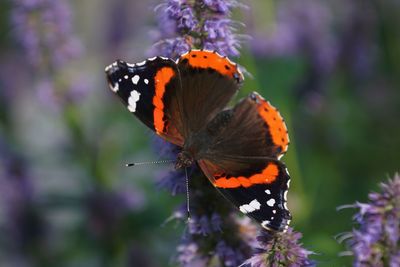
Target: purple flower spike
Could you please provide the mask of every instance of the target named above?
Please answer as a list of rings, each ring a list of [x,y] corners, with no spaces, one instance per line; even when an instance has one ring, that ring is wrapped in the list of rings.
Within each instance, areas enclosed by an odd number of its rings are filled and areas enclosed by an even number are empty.
[[[22,48],[30,68],[35,77],[39,78],[36,85],[38,98],[46,105],[54,110],[58,110],[68,104],[77,102],[82,100],[84,96],[88,93],[90,86],[85,86],[87,82],[84,74],[78,80],[75,76],[67,77],[66,76],[68,64],[77,59],[82,55],[83,48],[81,42],[73,33],[72,13],[68,1],[62,0],[19,0],[13,1],[11,21],[13,26],[13,32],[18,43]],[[59,77],[66,77],[65,80],[60,79]]]
[[[229,17],[232,9],[239,6],[238,2],[231,0],[198,0],[194,1],[172,0],[166,0],[156,8],[158,15],[159,22],[158,41],[153,49],[152,53],[159,55],[160,53],[165,56],[174,58],[185,52],[193,48],[200,48],[214,50],[225,56],[239,56],[238,49],[240,45],[239,39],[236,33],[235,24]],[[175,28],[175,32],[170,31]]]
[[[273,233],[263,230],[257,238],[260,246],[257,249],[256,254],[245,262],[249,267],[258,267],[281,266],[299,267],[310,266],[317,266],[314,261],[309,259],[309,256],[314,253],[302,247],[302,244],[298,241],[303,237],[301,233],[295,231],[289,227],[287,231],[282,233]]]
[[[175,259],[181,266],[194,266],[203,267],[210,266],[209,263],[216,260],[220,262],[222,266],[239,266],[246,258],[250,256],[250,249],[248,243],[247,236],[241,232],[241,229],[248,228],[250,222],[239,224],[235,217],[237,213],[233,212],[232,206],[224,200],[215,190],[204,175],[198,169],[194,168],[188,171],[190,182],[190,207],[191,219],[187,223],[186,208],[186,202],[179,206],[171,217],[171,219],[181,220],[188,224],[180,244],[177,248],[177,255]],[[181,173],[171,172],[161,179],[159,184],[173,194],[179,193],[184,195],[186,192],[185,176]],[[172,158],[176,153],[175,146],[165,145],[163,149],[158,149],[164,158]],[[162,146],[162,142],[157,142],[156,147]],[[170,149],[169,153],[165,150]]]
[[[400,209],[400,177],[397,173],[393,179],[380,185],[381,193],[369,193],[369,203],[357,203],[353,206],[360,210],[355,214],[353,218],[359,226],[351,232],[351,236],[346,241],[348,246],[354,257],[354,266],[400,266]]]
[[[261,252],[246,261],[251,255],[251,245],[255,242],[256,228],[250,220],[240,220],[230,204],[223,199],[200,171],[195,168],[189,170],[190,222],[186,222],[186,204],[181,204],[171,218],[185,221],[188,225],[177,250],[176,262],[181,266],[199,267],[216,266],[234,267],[249,264],[254,267],[275,266],[314,266],[313,262],[307,258],[312,253],[301,247],[298,241],[301,237],[301,233],[295,233],[290,228],[288,232],[274,235],[264,232],[259,238],[262,245]],[[200,49],[213,50],[224,56],[238,56],[240,45],[235,26],[240,25],[232,21],[229,17],[233,8],[241,6],[238,2],[231,0],[196,0],[192,1],[176,0],[166,0],[156,8],[159,20],[159,39],[153,48],[152,54],[175,58],[191,49]],[[186,193],[186,183],[184,175],[169,173],[159,183],[173,194],[180,193]],[[162,150],[157,144],[157,151],[161,151],[164,158],[175,158],[178,150],[169,145],[163,145]],[[272,241],[279,246],[272,249]],[[265,259],[272,254],[272,261]],[[172,25],[176,32],[171,32]],[[169,149],[171,153],[164,153]]]
[[[231,7],[233,6],[234,2],[219,0],[203,0],[204,4],[208,6],[211,10],[224,14],[228,13]]]
[[[194,14],[193,15],[193,10],[190,8],[188,7],[181,10],[181,14],[178,20],[178,29],[183,30],[188,30],[190,31],[195,29],[196,25],[198,25],[198,22]]]
[[[15,6],[12,13],[12,22],[14,27],[15,35],[20,44],[24,49],[30,63],[35,66],[46,64],[58,68],[65,64],[69,60],[78,57],[82,50],[81,45],[77,38],[72,35],[72,17],[70,8],[66,1],[62,1],[44,0],[40,1],[24,0],[15,1]]]

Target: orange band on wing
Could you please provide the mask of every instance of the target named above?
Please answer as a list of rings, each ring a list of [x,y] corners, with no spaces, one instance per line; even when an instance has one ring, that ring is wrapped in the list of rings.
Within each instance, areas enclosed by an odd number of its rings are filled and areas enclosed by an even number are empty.
[[[154,114],[154,126],[157,133],[163,133],[165,125],[164,118],[164,107],[163,98],[167,84],[175,74],[175,71],[170,67],[164,67],[157,71],[154,78],[155,84],[155,94],[153,98],[154,111],[153,116]]]
[[[217,178],[214,183],[215,186],[221,188],[230,188],[245,187],[249,187],[255,184],[269,184],[275,181],[279,174],[278,166],[274,163],[269,163],[266,168],[265,167],[261,173],[255,174],[249,177],[245,177],[243,176],[226,178],[226,177]]]
[[[189,64],[193,67],[202,68],[206,69],[209,68],[216,70],[218,73],[234,78],[239,78],[239,80],[243,80],[243,76],[235,64],[225,57],[224,57],[214,52],[197,50],[193,50],[183,55],[179,60],[180,63],[185,59],[187,59]]]
[[[286,125],[277,109],[275,108],[266,101],[260,97],[261,103],[258,107],[259,114],[267,124],[269,128],[270,135],[274,144],[282,148],[282,152],[286,152],[288,146],[289,140]]]

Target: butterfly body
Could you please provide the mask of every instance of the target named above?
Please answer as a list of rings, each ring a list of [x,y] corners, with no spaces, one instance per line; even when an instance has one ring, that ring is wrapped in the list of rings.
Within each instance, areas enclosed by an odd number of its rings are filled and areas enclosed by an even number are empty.
[[[176,62],[168,58],[156,57],[137,64],[129,64],[119,60],[105,68],[110,88],[134,115],[158,135],[181,148],[175,164],[176,169],[188,167],[196,163],[213,185],[243,213],[255,219],[266,229],[281,231],[286,229],[291,217],[286,205],[286,196],[290,180],[286,167],[279,159],[286,152],[289,140],[285,123],[277,110],[255,92],[242,99],[233,107],[227,107],[228,103],[238,91],[243,80],[243,76],[235,64],[228,59],[210,51],[192,50],[180,56]]]
[[[181,151],[178,155],[175,167],[178,169],[187,167],[191,166],[194,162],[202,159],[206,159],[212,157],[212,151],[210,151],[210,145],[213,140],[215,140],[222,131],[227,125],[232,117],[232,112],[228,110],[218,113],[212,121],[204,128],[198,132],[192,134],[186,139]]]

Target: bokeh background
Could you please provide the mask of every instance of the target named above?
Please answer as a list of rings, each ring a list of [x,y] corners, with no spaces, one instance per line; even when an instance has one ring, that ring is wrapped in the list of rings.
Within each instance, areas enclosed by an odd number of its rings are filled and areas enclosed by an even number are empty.
[[[171,166],[159,165],[130,169],[124,167],[125,162],[155,160],[161,156],[154,148],[156,137],[125,109],[107,88],[103,68],[118,58],[133,62],[142,61],[147,56],[159,34],[154,11],[158,1],[100,0],[71,1],[1,0],[0,6],[0,266],[175,266],[171,260],[185,225],[166,222],[177,204],[184,200],[158,189],[156,185],[163,173],[171,170]],[[334,238],[337,234],[352,230],[352,209],[336,211],[338,206],[367,200],[367,193],[378,188],[377,184],[400,169],[400,124],[400,2],[395,0],[326,0],[302,1],[242,0],[247,8],[237,9],[232,16],[244,24],[239,26],[242,41],[241,56],[235,59],[249,73],[238,98],[256,89],[280,110],[288,125],[291,144],[284,158],[292,177],[289,204],[293,217],[292,226],[303,234],[303,246],[317,253],[318,266],[351,266],[351,258],[337,255],[347,249]]]

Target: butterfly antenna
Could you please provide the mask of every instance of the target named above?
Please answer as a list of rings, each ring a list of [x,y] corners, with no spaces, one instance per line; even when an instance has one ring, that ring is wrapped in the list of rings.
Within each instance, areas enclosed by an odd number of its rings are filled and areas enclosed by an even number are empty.
[[[191,218],[190,209],[190,200],[189,183],[189,176],[188,178],[187,166],[185,169],[186,185],[186,190],[187,206],[187,221],[189,222]]]
[[[161,160],[159,161],[153,161],[143,162],[129,163],[125,164],[126,167],[130,167],[143,165],[160,164],[174,163],[177,160]]]

